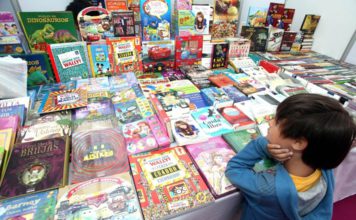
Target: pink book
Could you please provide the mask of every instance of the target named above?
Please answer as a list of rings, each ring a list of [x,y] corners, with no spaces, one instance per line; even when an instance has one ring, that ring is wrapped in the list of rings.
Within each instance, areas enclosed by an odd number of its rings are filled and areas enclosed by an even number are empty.
[[[20,119],[18,115],[13,115],[8,117],[0,118],[0,130],[11,128],[16,134],[16,132],[20,124]]]
[[[166,130],[161,123],[156,115],[154,115],[147,117],[146,120],[149,125],[156,140],[159,146],[163,148],[165,147],[169,147],[171,142],[170,143],[170,139],[166,131]]]

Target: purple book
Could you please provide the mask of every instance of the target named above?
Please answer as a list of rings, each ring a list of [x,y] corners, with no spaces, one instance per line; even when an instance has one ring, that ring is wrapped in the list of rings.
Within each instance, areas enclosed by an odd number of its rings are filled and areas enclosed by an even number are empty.
[[[14,132],[14,134],[19,126],[20,120],[20,119],[18,115],[11,115],[13,116],[3,117],[5,118],[0,118],[0,130],[11,128]]]
[[[224,173],[228,162],[235,154],[235,153],[227,143],[220,137],[216,137],[209,139],[209,141],[197,144],[189,145],[186,146],[188,152],[189,152],[198,168],[208,184],[214,197],[221,197],[221,196],[235,191],[235,187],[229,182]]]
[[[88,103],[87,107],[81,108],[75,110],[75,119],[89,119],[102,116],[113,115],[115,114],[113,105],[110,99],[106,99],[101,101]]]
[[[67,181],[68,162],[69,154],[68,146],[64,138],[56,138],[20,144],[15,146],[13,151],[1,186],[0,195],[4,197],[14,197],[23,194],[45,190],[53,188],[58,188],[64,186]]]

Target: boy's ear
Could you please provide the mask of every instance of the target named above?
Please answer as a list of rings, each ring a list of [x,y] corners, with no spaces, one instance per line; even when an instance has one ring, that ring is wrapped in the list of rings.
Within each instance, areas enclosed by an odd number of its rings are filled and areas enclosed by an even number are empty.
[[[297,138],[299,139],[295,139],[293,144],[292,145],[293,150],[298,151],[302,151],[307,147],[308,143],[307,139],[305,138]]]

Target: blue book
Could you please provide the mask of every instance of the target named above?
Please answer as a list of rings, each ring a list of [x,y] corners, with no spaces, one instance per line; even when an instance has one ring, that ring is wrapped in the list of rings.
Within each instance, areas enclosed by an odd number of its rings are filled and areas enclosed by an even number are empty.
[[[120,103],[118,103],[114,104],[115,113],[120,123],[125,124],[131,123],[139,120],[143,119],[140,109],[136,101],[135,100],[131,100],[131,101]]]
[[[34,108],[37,96],[37,94],[38,90],[36,90],[40,87],[36,87],[36,89],[27,90],[27,95],[30,99],[30,109],[33,109]]]
[[[224,92],[228,95],[230,99],[232,99],[234,103],[243,101],[248,100],[248,97],[238,90],[236,87],[232,86],[227,86],[222,88]]]
[[[222,89],[214,87],[208,87],[210,88],[205,88],[201,90],[201,92],[203,96],[209,105],[213,105],[216,107],[214,108],[219,108],[223,107],[230,106],[233,104],[233,100],[229,98],[229,97]]]
[[[192,107],[193,105],[195,110],[196,109],[201,108],[209,106],[207,102],[205,100],[200,92],[199,93],[195,93],[187,94],[182,95],[182,98],[187,99],[189,99],[190,103],[189,103]]]
[[[24,125],[26,112],[26,109],[24,105],[14,105],[16,106],[12,106],[4,107],[0,108],[0,118],[9,117],[9,116],[18,115],[20,119],[21,123],[21,125]]]
[[[90,44],[92,45],[88,45],[88,51],[92,75],[93,77],[110,76],[112,75],[112,67],[110,64],[109,60],[109,56],[108,45],[104,44]]]

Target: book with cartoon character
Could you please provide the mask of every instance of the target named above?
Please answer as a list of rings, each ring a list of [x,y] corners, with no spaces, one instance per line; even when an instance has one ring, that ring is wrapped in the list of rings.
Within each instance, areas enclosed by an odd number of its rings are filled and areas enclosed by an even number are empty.
[[[69,143],[68,138],[55,138],[51,139],[43,140],[33,142],[23,143],[15,145],[10,158],[0,191],[0,195],[4,197],[12,197],[24,194],[36,192],[64,186],[67,182],[68,167],[69,159]]]
[[[134,184],[133,183],[132,178],[129,172],[125,172],[120,174],[104,177],[95,178],[78,184],[67,186],[59,190],[57,199],[58,201],[55,210],[55,215],[54,219],[58,220],[77,219],[120,219],[143,220]]]
[[[110,99],[107,99],[103,100],[94,102],[90,102],[86,107],[78,109],[75,110],[75,119],[85,119],[98,117],[110,115],[114,115],[115,114],[113,105]]]
[[[131,100],[127,102],[117,103],[115,103],[114,106],[116,116],[118,119],[120,123],[125,124],[137,121],[143,119],[140,109],[136,101],[135,100]]]
[[[169,91],[167,92],[162,92],[158,93],[155,95],[163,108],[163,110],[167,113],[168,117],[177,117],[181,116],[185,114],[189,114],[190,112],[189,103],[189,99],[185,99],[179,94],[183,94],[176,91]]]
[[[112,66],[109,61],[109,57],[108,46],[109,45],[96,43],[97,44],[91,43],[93,44],[88,45],[88,53],[90,64],[92,75],[93,77],[110,76],[112,75]]]
[[[144,217],[146,220],[167,219],[189,212],[195,209],[200,208],[215,201],[204,181],[197,170],[185,149],[182,147],[175,147],[173,148],[167,148],[155,151],[148,152],[144,154],[138,154],[129,156],[130,163],[135,185]]]
[[[64,12],[18,12],[18,16],[31,50],[34,53],[44,51],[46,51],[46,45],[56,43],[65,43],[78,41],[78,38],[72,12],[62,11]]]
[[[214,137],[205,142],[186,146],[187,150],[192,157],[199,170],[206,180],[213,194],[216,198],[233,192],[237,189],[229,182],[225,175],[225,172],[228,161],[236,154],[226,142],[220,137]]]

